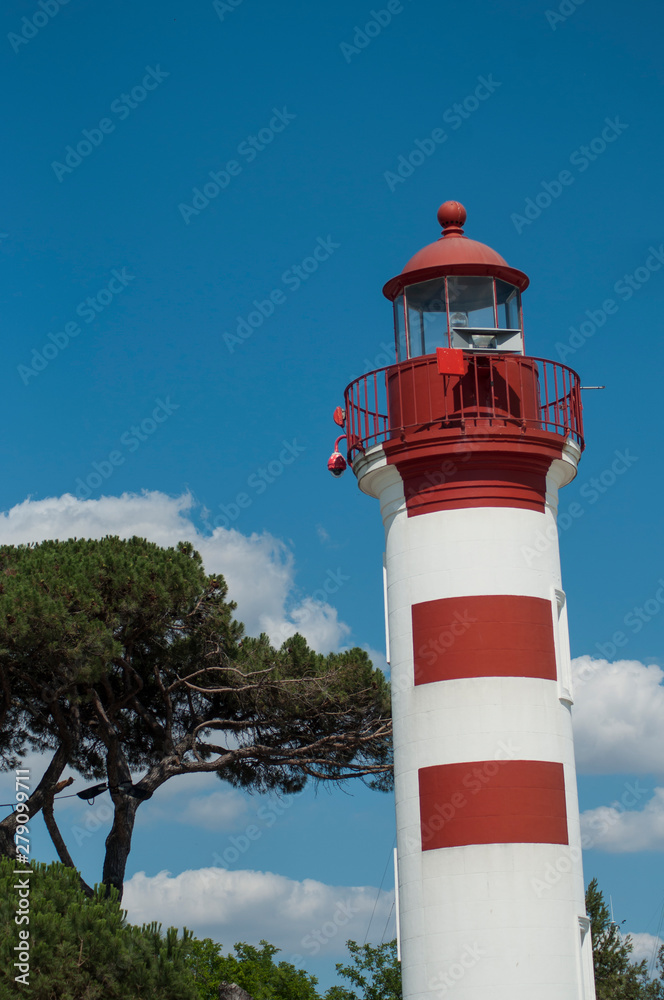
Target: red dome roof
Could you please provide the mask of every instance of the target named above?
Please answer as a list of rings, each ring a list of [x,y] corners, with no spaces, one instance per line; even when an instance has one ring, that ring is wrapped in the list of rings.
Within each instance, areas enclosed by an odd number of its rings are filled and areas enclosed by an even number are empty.
[[[465,237],[462,227],[466,219],[466,210],[459,202],[447,201],[438,209],[438,220],[443,227],[443,234],[437,241],[422,248],[408,261],[400,275],[388,281],[383,290],[386,297],[393,299],[407,285],[449,274],[482,275],[500,278],[524,290],[530,281],[523,272],[510,268],[505,260],[489,246]]]
[[[449,264],[483,264],[507,267],[507,262],[495,251],[487,245],[462,236],[455,239],[444,237],[424,247],[413,256],[404,267],[403,273],[430,267],[444,267]]]

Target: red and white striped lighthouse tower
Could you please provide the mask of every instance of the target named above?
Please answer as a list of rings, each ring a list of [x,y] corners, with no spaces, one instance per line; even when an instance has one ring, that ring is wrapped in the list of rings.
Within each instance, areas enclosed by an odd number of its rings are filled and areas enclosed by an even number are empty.
[[[443,237],[419,251],[383,290],[394,305],[397,359],[391,366],[362,376],[346,388],[345,411],[348,457],[361,489],[379,500],[386,533],[385,584],[393,700],[401,950],[404,1000],[591,1000],[594,996],[591,944],[585,908],[571,714],[572,697],[565,597],[561,582],[556,520],[559,488],[574,479],[583,446],[579,379],[568,367],[524,354],[521,295],[529,279],[488,247],[464,236],[465,209],[458,202],[446,202],[438,211]]]

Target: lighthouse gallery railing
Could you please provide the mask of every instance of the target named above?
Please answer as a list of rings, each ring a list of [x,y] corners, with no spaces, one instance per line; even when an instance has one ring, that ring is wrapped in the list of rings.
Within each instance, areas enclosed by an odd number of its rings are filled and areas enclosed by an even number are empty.
[[[439,375],[436,355],[422,356],[370,372],[351,382],[345,390],[346,424],[348,454],[351,459],[367,448],[405,434],[433,428],[457,428],[464,434],[488,426],[505,429],[519,428],[523,431],[546,431],[573,440],[583,449],[582,409],[579,376],[575,371],[557,362],[533,357],[467,352],[468,371],[463,375]]]

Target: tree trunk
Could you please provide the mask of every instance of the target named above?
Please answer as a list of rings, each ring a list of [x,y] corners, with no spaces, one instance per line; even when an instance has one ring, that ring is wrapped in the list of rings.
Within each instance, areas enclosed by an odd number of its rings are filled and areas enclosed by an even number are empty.
[[[115,806],[114,821],[105,843],[106,849],[101,882],[107,887],[107,895],[112,885],[116,888],[122,898],[124,878],[131,844],[137,808],[142,802],[148,800],[156,790],[170,777],[179,772],[169,767],[170,758],[163,760],[142,777],[138,784],[132,784],[130,772],[125,757],[118,748],[115,743],[109,751],[108,772],[109,788]],[[120,786],[120,782],[131,790],[126,791]]]
[[[103,867],[102,882],[107,888],[107,896],[112,885],[118,890],[120,899],[122,899],[124,879],[127,861],[131,848],[131,843],[137,808],[141,800],[131,795],[120,793],[114,793],[113,798],[115,805],[115,813],[112,827],[105,841],[106,850]]]

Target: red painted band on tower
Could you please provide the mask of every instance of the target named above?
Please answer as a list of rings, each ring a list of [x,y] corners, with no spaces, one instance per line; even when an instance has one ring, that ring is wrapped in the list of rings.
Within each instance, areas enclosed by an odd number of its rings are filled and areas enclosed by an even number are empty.
[[[568,838],[563,765],[558,762],[497,760],[437,765],[418,769],[419,784],[422,850],[484,844],[525,843],[569,844]]]
[[[514,458],[506,455],[498,456],[474,455],[467,458],[464,465],[457,467],[451,459],[446,462],[451,471],[447,477],[429,464],[426,469],[403,466],[399,461],[394,462],[402,475],[408,517],[437,511],[473,507],[514,507],[543,513],[545,509],[546,489],[546,475],[551,464],[547,455],[539,470],[531,460],[530,467],[525,468]]]
[[[454,679],[493,676],[516,676],[553,680],[557,679],[552,606],[551,602],[541,598],[510,595],[478,595],[438,599],[412,605],[412,623],[415,685]]]

